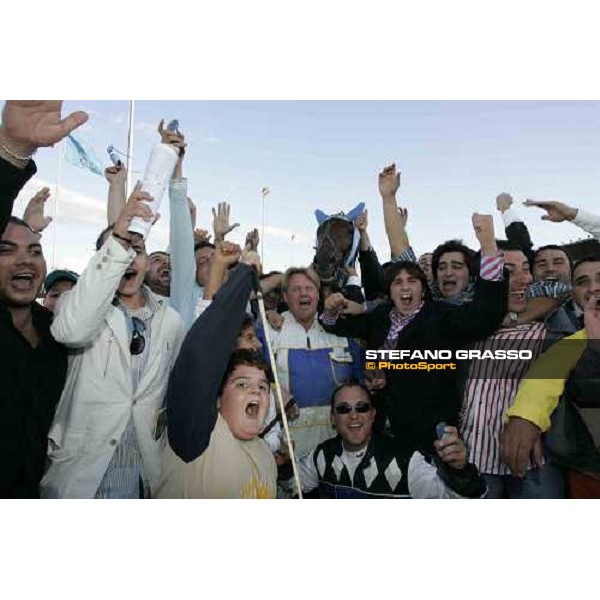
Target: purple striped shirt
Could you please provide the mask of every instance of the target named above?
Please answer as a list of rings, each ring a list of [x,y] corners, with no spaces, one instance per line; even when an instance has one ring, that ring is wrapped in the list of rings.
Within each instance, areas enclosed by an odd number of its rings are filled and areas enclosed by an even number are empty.
[[[510,472],[507,466],[500,463],[499,450],[499,438],[503,423],[503,416],[515,397],[520,381],[531,364],[527,361],[473,360],[470,365],[468,377],[464,391],[460,428],[461,436],[467,446],[468,454],[467,460],[475,464],[481,473],[503,475]],[[532,351],[534,361],[541,352],[546,330],[545,325],[539,321],[525,324],[502,328],[488,338],[476,344],[474,348],[480,350],[501,348],[507,350],[527,349]]]

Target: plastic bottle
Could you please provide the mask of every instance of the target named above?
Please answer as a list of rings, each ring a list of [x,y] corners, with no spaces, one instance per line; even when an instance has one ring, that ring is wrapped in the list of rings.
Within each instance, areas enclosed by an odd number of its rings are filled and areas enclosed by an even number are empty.
[[[121,161],[116,153],[114,146],[110,145],[107,149],[107,151],[112,162],[114,166],[121,166]]]
[[[142,185],[141,189],[149,194],[153,197],[153,202],[145,202],[151,209],[155,216],[158,213],[164,192],[169,183],[176,165],[179,156],[178,149],[168,144],[158,142],[154,147],[146,166],[142,181]],[[152,224],[152,223],[139,217],[133,217],[129,228],[129,232],[141,234],[146,239]]]

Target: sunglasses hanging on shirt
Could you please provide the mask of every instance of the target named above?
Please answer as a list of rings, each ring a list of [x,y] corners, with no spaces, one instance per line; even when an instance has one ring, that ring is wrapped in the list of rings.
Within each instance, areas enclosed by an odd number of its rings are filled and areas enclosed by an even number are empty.
[[[135,356],[140,354],[144,351],[146,343],[145,339],[144,334],[146,327],[143,321],[136,317],[132,317],[133,326],[133,330],[130,345],[130,351],[131,355]]]

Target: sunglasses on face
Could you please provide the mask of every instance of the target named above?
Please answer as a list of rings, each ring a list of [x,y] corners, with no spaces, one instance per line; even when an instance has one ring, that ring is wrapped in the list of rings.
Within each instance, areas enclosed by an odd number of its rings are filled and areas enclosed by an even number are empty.
[[[130,345],[130,352],[133,356],[141,354],[145,348],[145,338],[143,334],[146,328],[143,321],[136,317],[132,317],[133,326],[133,330]]]
[[[334,406],[334,412],[339,415],[344,415],[349,414],[353,410],[358,413],[364,414],[370,412],[372,407],[371,403],[367,401],[359,401],[353,406],[345,402],[338,404]]]

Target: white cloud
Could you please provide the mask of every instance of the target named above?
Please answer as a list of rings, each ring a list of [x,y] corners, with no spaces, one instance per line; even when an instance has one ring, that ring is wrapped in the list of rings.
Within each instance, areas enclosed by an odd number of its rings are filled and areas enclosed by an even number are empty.
[[[58,219],[65,217],[80,224],[91,225],[100,229],[106,225],[106,199],[99,199],[84,195],[61,186],[58,196]],[[51,194],[46,213],[52,215],[54,214],[54,203],[56,199],[56,184],[34,176],[24,187],[16,199],[14,213],[21,215],[32,196],[43,187],[50,187]]]

